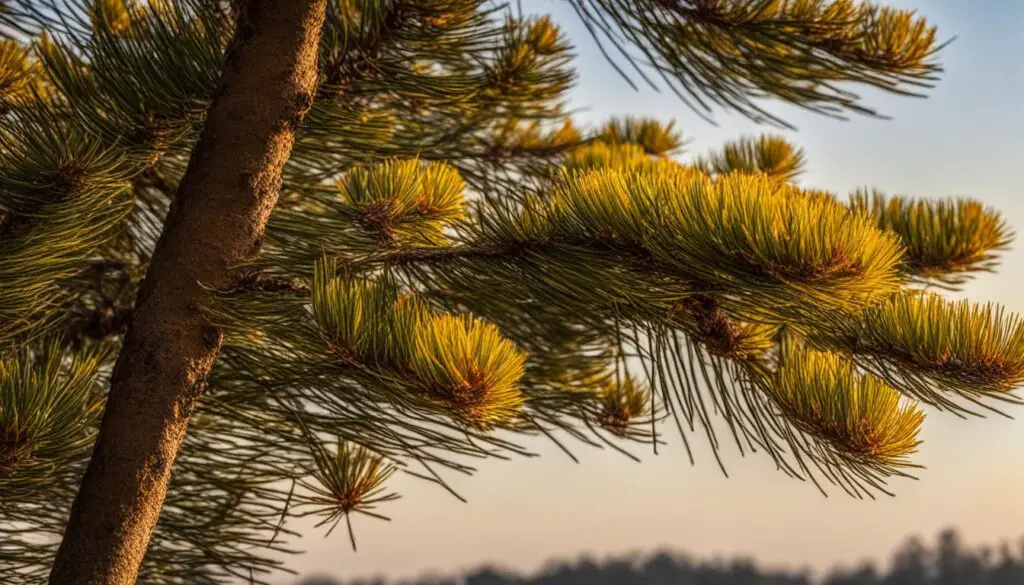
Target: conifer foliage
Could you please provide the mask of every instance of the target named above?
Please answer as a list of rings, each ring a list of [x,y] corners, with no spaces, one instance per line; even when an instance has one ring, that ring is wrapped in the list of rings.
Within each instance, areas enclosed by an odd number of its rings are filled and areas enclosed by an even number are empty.
[[[890,480],[912,474],[925,405],[964,416],[1019,402],[1015,392],[1024,380],[1024,325],[997,306],[948,300],[934,290],[955,290],[978,272],[992,270],[1013,235],[996,211],[969,199],[923,200],[862,190],[845,197],[799,185],[807,154],[779,136],[742,137],[715,152],[692,156],[672,122],[621,117],[597,128],[579,128],[566,111],[573,48],[553,20],[484,0],[331,0],[319,43],[319,86],[298,133],[258,255],[200,309],[224,340],[181,449],[137,582],[146,585],[262,582],[288,567],[296,518],[316,515],[329,530],[344,520],[355,545],[353,516],[386,517],[390,476],[404,472],[441,485],[484,458],[525,454],[517,439],[545,435],[570,453],[574,442],[623,450],[632,442],[657,446],[670,426],[687,446],[709,443],[716,457],[727,445],[773,458],[782,473],[861,498],[887,492]],[[217,88],[239,4],[206,0],[1,0],[0,5],[0,543],[0,574],[12,584],[45,583],[101,421],[110,376],[142,282]],[[939,73],[937,32],[920,15],[850,0],[566,0],[628,84],[665,84],[701,116],[723,108],[769,124],[786,125],[768,110],[772,98],[827,115],[876,114],[851,91],[852,82],[910,96],[927,89]]]

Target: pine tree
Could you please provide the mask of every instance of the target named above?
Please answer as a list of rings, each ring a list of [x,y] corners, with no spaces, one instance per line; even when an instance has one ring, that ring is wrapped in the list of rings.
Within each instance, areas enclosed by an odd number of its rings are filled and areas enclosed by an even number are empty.
[[[1017,402],[1014,391],[1024,378],[1024,328],[1000,307],[940,296],[993,266],[1013,236],[998,212],[970,199],[924,200],[864,190],[845,197],[799,185],[805,154],[778,136],[743,137],[708,155],[684,156],[685,140],[669,121],[621,118],[594,129],[574,126],[565,98],[574,80],[572,46],[550,18],[481,0],[45,0],[1,0],[0,15],[0,569],[6,582],[103,585],[262,582],[286,565],[295,519],[315,515],[328,531],[358,515],[385,518],[389,477],[401,471],[441,485],[480,459],[526,453],[516,439],[533,435],[623,450],[631,442],[658,446],[668,424],[684,439],[766,454],[783,473],[862,498],[888,492],[890,479],[912,475],[924,405],[961,416]],[[567,0],[626,82],[667,86],[702,117],[727,109],[766,124],[787,125],[767,109],[772,99],[830,116],[878,115],[849,90],[853,83],[911,96],[930,88],[941,71],[936,29],[914,13],[843,0]]]

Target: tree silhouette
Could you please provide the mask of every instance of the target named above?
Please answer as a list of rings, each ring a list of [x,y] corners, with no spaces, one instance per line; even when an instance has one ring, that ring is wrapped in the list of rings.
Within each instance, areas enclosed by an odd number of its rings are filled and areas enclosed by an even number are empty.
[[[881,571],[870,563],[854,568],[837,567],[826,572],[822,579],[813,579],[801,572],[763,570],[754,560],[742,558],[725,561],[697,561],[686,555],[661,552],[640,559],[634,555],[598,561],[584,557],[573,562],[552,563],[535,575],[527,576],[489,568],[442,580],[415,580],[386,583],[382,585],[539,585],[1018,585],[1024,582],[1024,554],[1015,555],[1009,544],[1000,545],[998,555],[993,555],[988,547],[966,548],[956,530],[948,529],[938,535],[934,548],[929,548],[918,537],[910,538],[894,552],[888,569]],[[347,582],[318,579],[305,581],[300,585],[364,585],[362,581]]]

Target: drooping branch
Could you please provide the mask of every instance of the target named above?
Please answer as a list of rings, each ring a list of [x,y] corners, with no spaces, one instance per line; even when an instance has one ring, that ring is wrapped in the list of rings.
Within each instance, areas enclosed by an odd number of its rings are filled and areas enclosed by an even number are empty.
[[[875,116],[881,115],[863,104],[858,95],[842,87],[846,83],[866,84],[895,94],[920,96],[919,90],[932,87],[942,69],[935,56],[947,44],[937,40],[935,28],[913,11],[881,7],[865,2],[833,2],[826,0],[783,2],[710,0],[570,0],[575,12],[614,65],[613,50],[647,83],[656,87],[647,70],[659,77],[695,112],[708,117],[714,105],[736,111],[758,122],[792,127],[757,103],[768,95],[823,115],[842,118],[849,112]]]

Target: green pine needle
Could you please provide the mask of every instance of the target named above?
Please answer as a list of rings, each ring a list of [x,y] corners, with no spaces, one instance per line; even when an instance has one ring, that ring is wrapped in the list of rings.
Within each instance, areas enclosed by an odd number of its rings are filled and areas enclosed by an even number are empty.
[[[741,113],[755,121],[789,126],[784,120],[765,110],[760,101],[770,97],[828,116],[840,117],[849,112],[878,115],[839,84],[865,84],[889,92],[905,95],[932,85],[941,69],[935,57],[944,44],[938,42],[935,27],[911,10],[896,10],[854,0],[673,0],[572,0],[572,4],[598,43],[617,50],[649,85],[658,86],[643,71],[648,68],[699,114],[708,116],[714,104]]]
[[[396,466],[361,446],[350,444],[339,439],[333,452],[322,445],[316,438],[307,436],[316,466],[311,475],[312,481],[303,481],[303,485],[310,493],[301,504],[313,509],[309,512],[300,515],[313,514],[325,517],[316,526],[331,525],[327,533],[329,535],[343,518],[346,522],[352,547],[356,550],[356,542],[351,523],[351,515],[360,514],[384,520],[390,519],[374,511],[378,505],[398,499],[399,495],[387,492],[384,484],[397,470]]]
[[[102,356],[90,351],[81,351],[68,360],[57,342],[50,341],[32,350],[13,353],[0,357],[0,494],[15,501],[30,498],[62,477],[64,468],[88,451],[94,438],[95,425],[102,405],[96,384]]]

